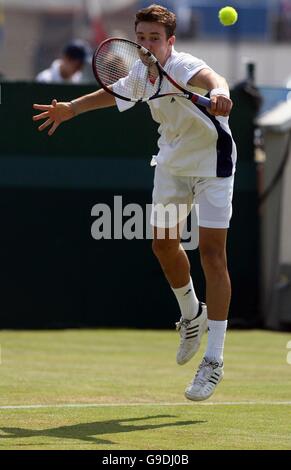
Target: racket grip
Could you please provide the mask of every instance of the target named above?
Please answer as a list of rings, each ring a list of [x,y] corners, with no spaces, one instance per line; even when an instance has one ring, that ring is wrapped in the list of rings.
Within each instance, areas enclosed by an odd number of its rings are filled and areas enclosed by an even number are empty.
[[[210,108],[211,106],[211,100],[209,98],[202,96],[198,95],[198,96],[196,95],[195,103],[202,106]]]

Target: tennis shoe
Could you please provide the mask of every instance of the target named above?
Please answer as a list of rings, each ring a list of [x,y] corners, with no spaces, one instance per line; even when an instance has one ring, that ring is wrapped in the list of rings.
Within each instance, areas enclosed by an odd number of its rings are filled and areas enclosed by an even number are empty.
[[[181,317],[180,321],[176,323],[176,330],[179,331],[181,337],[180,342],[179,348],[177,352],[176,360],[179,365],[182,365],[188,362],[195,354],[198,350],[200,345],[202,336],[207,329],[207,308],[205,303],[199,302],[198,316],[191,320],[185,319]]]
[[[204,357],[193,380],[188,386],[185,391],[185,395],[189,400],[196,401],[201,401],[207,399],[214,393],[215,389],[222,379],[224,374],[223,367],[223,363],[218,362],[209,360],[208,358]]]

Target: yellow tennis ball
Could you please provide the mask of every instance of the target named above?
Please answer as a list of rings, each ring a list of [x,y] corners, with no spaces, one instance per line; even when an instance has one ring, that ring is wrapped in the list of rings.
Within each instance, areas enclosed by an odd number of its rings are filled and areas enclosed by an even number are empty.
[[[235,24],[238,18],[238,14],[236,10],[232,7],[231,6],[227,6],[225,7],[220,9],[219,12],[218,16],[220,21],[222,25],[227,26],[229,26]]]

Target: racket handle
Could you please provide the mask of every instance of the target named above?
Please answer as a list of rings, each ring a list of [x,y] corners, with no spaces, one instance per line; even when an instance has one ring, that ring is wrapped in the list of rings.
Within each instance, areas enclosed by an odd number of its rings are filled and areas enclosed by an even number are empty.
[[[209,98],[199,95],[193,95],[196,97],[192,101],[199,105],[210,108],[211,106],[211,100]]]

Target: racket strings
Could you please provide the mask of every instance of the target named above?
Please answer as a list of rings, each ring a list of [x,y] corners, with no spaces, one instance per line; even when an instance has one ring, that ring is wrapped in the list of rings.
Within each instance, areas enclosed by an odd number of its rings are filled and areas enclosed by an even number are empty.
[[[107,87],[113,85],[113,90],[120,95],[135,100],[146,100],[155,94],[159,89],[160,80],[158,68],[154,62],[153,64],[149,57],[144,55],[136,45],[118,40],[114,40],[103,44],[99,49],[95,57],[95,67],[101,84]]]

